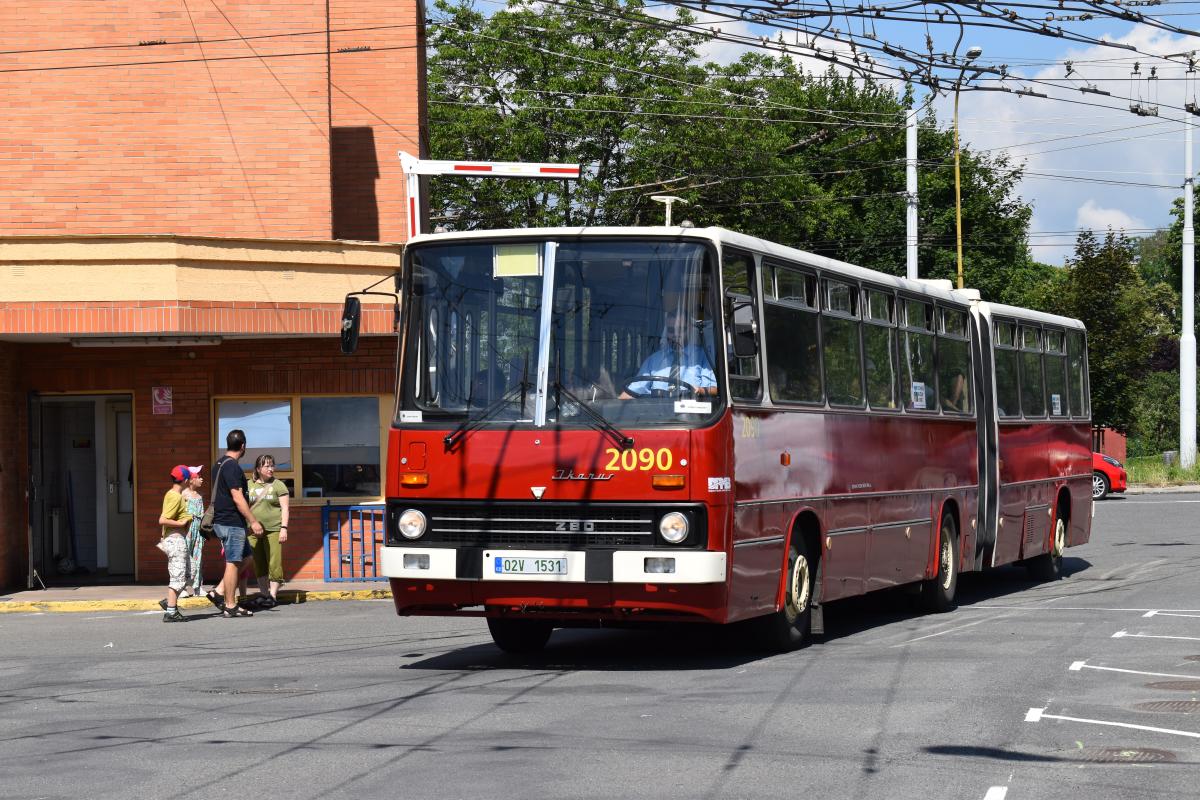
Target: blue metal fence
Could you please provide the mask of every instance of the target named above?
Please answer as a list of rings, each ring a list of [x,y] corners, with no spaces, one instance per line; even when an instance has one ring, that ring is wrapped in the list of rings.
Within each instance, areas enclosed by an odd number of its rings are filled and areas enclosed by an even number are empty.
[[[378,562],[385,539],[386,511],[383,505],[366,506],[325,506],[322,510],[322,524],[324,535],[324,579],[328,582],[351,581],[383,581],[387,578],[378,573]]]

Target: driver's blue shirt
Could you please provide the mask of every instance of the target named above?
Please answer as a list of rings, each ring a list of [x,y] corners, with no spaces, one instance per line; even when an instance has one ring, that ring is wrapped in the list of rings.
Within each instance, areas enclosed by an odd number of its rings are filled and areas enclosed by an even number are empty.
[[[682,348],[677,351],[670,347],[664,347],[651,354],[640,367],[638,375],[670,376],[674,365],[678,363],[678,379],[698,389],[716,387],[715,374],[705,350],[698,345],[693,344]],[[675,387],[671,382],[639,381],[628,386],[629,390],[643,395],[655,390],[666,391]]]

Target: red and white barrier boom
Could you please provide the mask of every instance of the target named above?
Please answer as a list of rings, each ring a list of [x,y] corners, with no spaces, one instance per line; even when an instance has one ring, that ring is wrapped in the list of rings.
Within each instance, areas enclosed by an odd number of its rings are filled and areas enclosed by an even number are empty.
[[[399,155],[406,178],[409,219],[409,238],[420,234],[420,176],[496,177],[501,178],[549,179],[579,179],[581,166],[574,164],[535,163],[523,162],[487,162],[423,160],[400,150]]]

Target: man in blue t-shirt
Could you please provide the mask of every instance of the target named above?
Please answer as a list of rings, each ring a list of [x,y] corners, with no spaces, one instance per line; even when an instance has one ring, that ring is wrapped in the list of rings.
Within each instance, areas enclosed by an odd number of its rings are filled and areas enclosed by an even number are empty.
[[[689,391],[683,384],[695,389],[698,397],[717,395],[716,376],[710,360],[696,333],[687,337],[690,316],[688,305],[669,295],[665,299],[665,327],[661,346],[644,360],[637,374],[644,376],[658,376],[668,379],[663,381],[641,381],[629,384],[621,394],[620,399],[629,399],[659,391],[671,393]]]
[[[251,512],[248,500],[248,484],[239,463],[246,450],[246,437],[241,429],[232,429],[227,436],[227,452],[214,466],[212,479],[214,483],[213,514],[214,530],[224,549],[225,566],[223,578],[216,591],[209,593],[208,598],[220,608],[226,617],[251,617],[253,612],[237,607],[238,572],[241,562],[251,553],[246,540],[248,527],[256,535],[262,535],[263,528]]]

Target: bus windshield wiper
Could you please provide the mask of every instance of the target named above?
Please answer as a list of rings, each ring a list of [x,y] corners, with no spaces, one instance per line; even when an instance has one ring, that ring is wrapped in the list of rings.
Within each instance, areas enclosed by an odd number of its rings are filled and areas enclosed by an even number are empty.
[[[632,449],[634,445],[634,439],[623,432],[601,414],[588,406],[584,401],[571,392],[562,384],[561,376],[554,381],[553,387],[558,395],[564,396],[576,404],[581,411],[587,416],[593,427],[608,434],[622,450]],[[560,420],[562,414],[561,397],[557,403]]]
[[[467,418],[450,433],[445,436],[443,440],[447,449],[451,449],[471,431],[483,425],[511,403],[520,398],[522,416],[525,412],[526,398],[530,385],[528,379],[528,354],[526,354],[523,372],[521,381],[483,409],[478,416]],[[468,412],[470,407],[471,398],[468,397]]]

